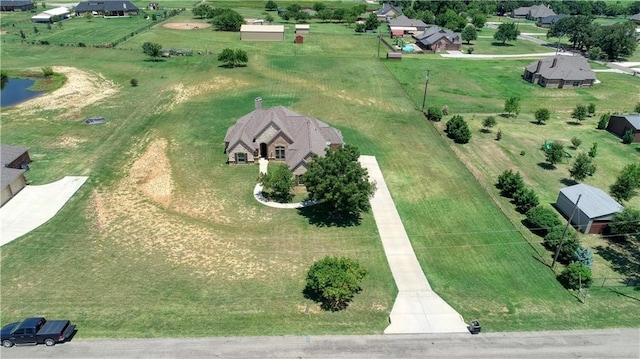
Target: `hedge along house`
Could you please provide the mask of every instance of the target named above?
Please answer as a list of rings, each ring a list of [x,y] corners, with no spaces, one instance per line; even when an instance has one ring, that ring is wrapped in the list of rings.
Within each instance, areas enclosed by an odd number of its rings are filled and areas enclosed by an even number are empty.
[[[113,17],[129,17],[132,15],[136,15],[139,13],[139,9],[134,4],[129,1],[123,0],[101,0],[97,1],[86,1],[78,3],[75,9],[76,16],[83,16],[87,13],[90,13],[95,16],[99,15],[106,18]]]
[[[255,98],[255,110],[240,118],[236,123],[228,129],[225,138],[225,152],[228,156],[227,163],[232,164],[252,164],[260,158],[286,163],[288,167],[296,177],[297,183],[301,185],[300,176],[306,172],[308,164],[313,155],[324,156],[326,148],[336,149],[344,144],[342,133],[338,130],[319,120],[302,115],[281,106],[266,109],[262,109],[262,98]]]
[[[590,87],[594,84],[596,79],[595,74],[591,69],[586,59],[579,56],[557,55],[551,57],[536,61],[525,67],[523,78],[527,81],[532,83],[536,83],[543,87],[558,88],[573,88]]]
[[[640,142],[640,115],[611,115],[606,130],[622,138],[627,131],[632,131],[634,138],[631,142]]]
[[[571,218],[571,223],[581,232],[590,234],[599,233],[603,233],[615,214],[623,210],[623,206],[609,196],[601,189],[584,184],[579,184],[562,188],[559,193],[556,203],[556,208],[567,218]]]
[[[285,37],[284,29],[284,25],[241,25],[240,33],[241,35],[241,41],[283,41]]]
[[[0,159],[1,163],[0,172],[1,201],[0,206],[2,206],[12,198],[27,185],[26,180],[23,173],[28,169],[28,165],[31,161],[27,149],[22,147],[12,146],[2,144],[0,147]]]

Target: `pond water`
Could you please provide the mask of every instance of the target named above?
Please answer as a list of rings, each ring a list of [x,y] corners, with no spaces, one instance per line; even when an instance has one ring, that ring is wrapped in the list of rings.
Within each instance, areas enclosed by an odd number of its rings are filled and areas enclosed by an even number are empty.
[[[44,92],[38,92],[27,90],[34,84],[35,80],[13,78],[9,78],[7,82],[0,92],[0,107],[12,106],[41,95]]]

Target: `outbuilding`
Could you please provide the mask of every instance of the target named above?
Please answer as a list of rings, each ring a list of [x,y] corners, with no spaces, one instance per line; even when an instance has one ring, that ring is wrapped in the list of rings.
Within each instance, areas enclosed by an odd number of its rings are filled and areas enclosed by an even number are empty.
[[[308,24],[296,24],[295,27],[295,33],[298,34],[308,34],[310,30],[310,25]]]
[[[32,17],[32,21],[38,23],[50,23],[54,22],[53,19],[57,16],[61,20],[70,18],[70,10],[65,7],[60,7],[48,10],[47,10],[36,15]]]
[[[0,184],[1,192],[0,201],[0,206],[2,206],[12,198],[27,185],[27,183],[23,173],[28,169],[28,165],[31,161],[28,152],[26,148],[2,144],[0,147],[0,159],[1,163],[0,172]]]
[[[284,25],[242,25],[240,30],[241,36],[242,41],[284,41]]]
[[[556,203],[556,208],[567,218],[571,218],[571,222],[581,233],[603,233],[613,218],[615,214],[623,210],[623,206],[600,189],[584,184],[579,184],[562,188],[559,193]]]
[[[387,55],[387,59],[390,60],[401,60],[402,58],[402,53],[400,52],[388,52]]]
[[[632,142],[640,142],[640,115],[611,115],[607,126],[607,130],[612,133],[619,137],[623,137],[626,132],[631,130],[634,135]]]

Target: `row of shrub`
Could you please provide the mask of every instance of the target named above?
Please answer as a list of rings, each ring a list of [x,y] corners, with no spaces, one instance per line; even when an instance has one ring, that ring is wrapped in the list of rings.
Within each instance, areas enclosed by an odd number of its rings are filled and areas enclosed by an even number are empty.
[[[589,287],[592,280],[592,274],[591,269],[593,261],[593,254],[591,250],[581,246],[576,230],[570,226],[565,226],[554,210],[546,206],[540,205],[539,198],[533,189],[526,187],[520,173],[507,170],[498,176],[496,187],[501,191],[501,195],[512,199],[517,211],[526,215],[526,225],[534,233],[544,238],[543,243],[546,248],[553,253],[554,259],[557,254],[557,261],[568,266],[558,275],[558,279],[567,289],[577,289],[581,287]]]

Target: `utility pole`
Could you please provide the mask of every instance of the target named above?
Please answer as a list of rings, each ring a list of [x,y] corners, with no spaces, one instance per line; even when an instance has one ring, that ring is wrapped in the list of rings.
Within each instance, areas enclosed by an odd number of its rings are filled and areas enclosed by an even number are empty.
[[[378,39],[379,37],[378,46],[377,57],[379,60],[380,56],[380,52],[381,40],[381,36],[379,26],[378,29]]]
[[[424,113],[426,101],[426,97],[428,84],[430,76],[430,71],[431,70],[427,69],[427,73],[425,79],[425,86],[423,98],[422,107],[422,112]]]
[[[569,226],[573,217],[578,206],[578,204],[582,195],[580,194],[577,199],[573,209],[565,227],[559,244],[556,250],[556,252],[551,267],[553,269],[556,263],[566,234]]]

